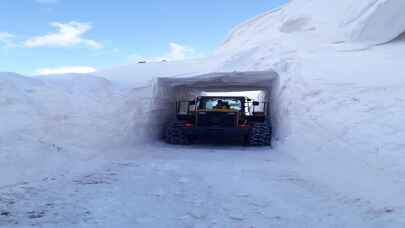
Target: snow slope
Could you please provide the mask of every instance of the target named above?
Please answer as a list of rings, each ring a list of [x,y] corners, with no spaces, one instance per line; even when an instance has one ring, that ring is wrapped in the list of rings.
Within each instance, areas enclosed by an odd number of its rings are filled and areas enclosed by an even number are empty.
[[[308,49],[307,45],[339,43],[344,43],[362,45],[373,45],[386,43],[395,39],[405,31],[403,10],[405,3],[400,0],[366,0],[356,1],[352,0],[330,1],[314,0],[308,1],[298,0],[294,0],[289,2],[286,6],[266,13],[244,23],[240,25],[233,30],[225,44],[220,48],[220,52],[224,50],[239,52],[244,49],[256,47],[264,48],[270,45],[280,45],[280,42],[287,42],[289,46],[281,48],[294,49]],[[299,42],[301,39],[305,39],[305,45]]]
[[[291,130],[278,149],[290,154],[308,165],[307,174],[312,176],[337,190],[382,205],[392,205],[397,208],[403,208],[405,204],[400,193],[405,189],[402,178],[405,170],[403,153],[405,149],[403,141],[405,134],[404,116],[405,74],[402,67],[404,58],[405,44],[403,37],[399,35],[404,32],[405,21],[401,13],[405,7],[403,1],[292,1],[284,7],[257,17],[235,28],[228,39],[216,54],[223,62],[222,69],[227,71],[275,69],[280,75],[280,111],[284,112],[282,123]]]

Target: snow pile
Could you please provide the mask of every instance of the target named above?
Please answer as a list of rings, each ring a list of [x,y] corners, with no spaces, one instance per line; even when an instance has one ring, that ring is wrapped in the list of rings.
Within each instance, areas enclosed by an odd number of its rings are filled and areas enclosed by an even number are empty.
[[[35,176],[39,173],[48,172],[53,169],[58,170],[70,170],[74,163],[104,156],[104,150],[118,145],[125,144],[129,145],[134,143],[139,135],[135,137],[133,127],[141,122],[140,118],[145,118],[144,109],[133,108],[138,105],[142,105],[142,101],[132,99],[140,91],[136,89],[121,89],[105,79],[95,77],[90,75],[82,76],[75,75],[38,78],[31,78],[9,73],[0,73],[0,111],[1,115],[0,140],[0,167],[2,173],[10,173],[2,179],[1,184],[17,181],[26,176]]]
[[[276,148],[291,155],[309,167],[305,172],[340,192],[349,193],[355,197],[364,198],[380,205],[405,206],[405,201],[398,201],[405,186],[398,184],[405,172],[404,142],[405,130],[404,126],[405,118],[402,114],[405,110],[405,75],[403,68],[405,45],[402,34],[405,30],[405,16],[401,13],[405,8],[404,1],[388,0],[372,0],[356,1],[352,0],[334,1],[312,0],[314,1],[296,0],[279,9],[269,12],[253,19],[235,28],[228,39],[215,55],[223,62],[220,70],[230,71],[259,70],[274,69],[280,75],[279,110],[283,114],[280,128],[287,128],[291,130]],[[379,189],[375,183],[385,187]]]
[[[71,78],[51,80],[44,80],[36,79],[15,75],[1,75],[1,106],[2,116],[8,117],[1,129],[2,133],[1,136],[4,141],[13,140],[9,137],[25,139],[23,138],[34,136],[43,141],[51,141],[57,144],[73,144],[78,146],[91,147],[99,143],[100,138],[106,138],[111,137],[111,128],[115,128],[114,123],[104,127],[105,119],[109,116],[113,116],[115,110],[109,109],[108,103],[114,103],[114,98],[113,89],[108,81],[103,79],[90,78]],[[80,131],[85,137],[80,139],[75,137]]]

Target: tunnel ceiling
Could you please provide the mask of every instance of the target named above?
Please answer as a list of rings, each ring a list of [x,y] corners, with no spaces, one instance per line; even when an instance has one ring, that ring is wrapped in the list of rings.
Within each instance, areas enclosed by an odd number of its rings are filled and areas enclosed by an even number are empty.
[[[169,87],[184,87],[203,90],[206,91],[238,91],[261,90],[269,90],[272,84],[273,80],[277,78],[278,74],[273,71],[265,71],[255,72],[237,72],[215,73],[191,77],[165,78],[160,78],[159,80]]]

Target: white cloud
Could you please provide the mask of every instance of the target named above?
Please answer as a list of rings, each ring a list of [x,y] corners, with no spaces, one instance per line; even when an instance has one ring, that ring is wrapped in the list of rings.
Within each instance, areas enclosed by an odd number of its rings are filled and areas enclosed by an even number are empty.
[[[0,32],[0,45],[5,48],[11,48],[16,46],[16,45],[13,39],[14,39],[14,35],[11,34],[6,32]]]
[[[46,68],[40,69],[36,72],[40,75],[53,75],[66,74],[70,73],[81,74],[92,73],[96,71],[96,68],[85,66],[72,66],[70,67],[66,67],[50,68]]]
[[[139,55],[135,54],[132,54],[128,56],[128,61],[131,62],[135,62],[143,60],[150,61],[156,61],[156,59],[153,60],[149,58],[145,58]]]
[[[166,56],[162,56],[166,59],[169,60],[183,60],[192,57],[194,57],[195,53],[195,51],[193,48],[186,46],[184,46],[173,42],[169,44],[170,46],[170,51]]]
[[[52,4],[57,3],[60,1],[58,0],[34,0],[38,3],[43,4]]]
[[[83,38],[82,35],[86,33],[92,29],[91,25],[87,23],[83,23],[71,21],[73,22],[65,23],[54,22],[50,24],[53,27],[57,28],[58,31],[51,33],[49,33],[43,36],[37,36],[25,41],[24,46],[30,48],[43,46],[54,47],[68,47],[78,45],[84,45],[91,48],[97,49],[103,47],[99,42],[92,40]]]
[[[152,61],[159,61],[163,60],[172,61],[177,61],[194,58],[198,57],[195,50],[191,47],[183,45],[174,42],[170,42],[172,43],[169,43],[169,51],[161,56],[157,57],[143,57],[136,54],[131,54],[128,58],[130,62],[133,62],[141,60]]]

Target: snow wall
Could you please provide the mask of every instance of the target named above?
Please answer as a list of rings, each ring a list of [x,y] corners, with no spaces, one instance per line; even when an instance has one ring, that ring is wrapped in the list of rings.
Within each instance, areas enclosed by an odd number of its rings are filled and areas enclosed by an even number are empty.
[[[108,80],[89,75],[83,76],[73,75],[32,78],[14,74],[0,74],[0,110],[2,122],[0,130],[0,148],[4,151],[14,151],[15,160],[25,160],[29,163],[28,153],[36,158],[37,148],[49,147],[57,152],[68,151],[70,155],[83,148],[95,151],[88,154],[83,154],[84,157],[93,156],[98,149],[137,145],[160,140],[166,123],[175,117],[175,101],[180,100],[187,100],[208,91],[227,92],[235,92],[259,90],[264,91],[266,95],[264,99],[271,102],[272,116],[272,122],[277,136],[280,123],[278,91],[279,83],[278,73],[272,71],[236,72],[214,73],[192,76],[156,78],[137,87],[125,88],[116,85]],[[17,144],[22,146],[21,151],[15,148]]]
[[[176,101],[181,100],[192,100],[203,92],[232,92],[255,91],[262,91],[266,94],[263,99],[271,103],[272,117],[272,123],[274,128],[275,136],[278,134],[279,118],[278,112],[279,108],[278,95],[278,74],[273,71],[259,71],[255,72],[231,72],[213,73],[188,77],[168,77],[156,79],[154,85],[153,100],[150,114],[148,120],[147,129],[150,129],[149,133],[152,140],[161,138],[167,123],[173,120],[175,116]]]
[[[33,177],[40,177],[56,170],[70,172],[79,171],[82,163],[106,155],[104,148],[122,146],[134,137],[129,126],[136,111],[132,105],[140,102],[132,100],[135,94],[140,94],[146,92],[139,89],[121,89],[108,80],[90,75],[72,75],[41,77],[26,77],[11,73],[0,73],[0,172],[5,174],[0,181],[0,185],[5,184],[12,184]]]

